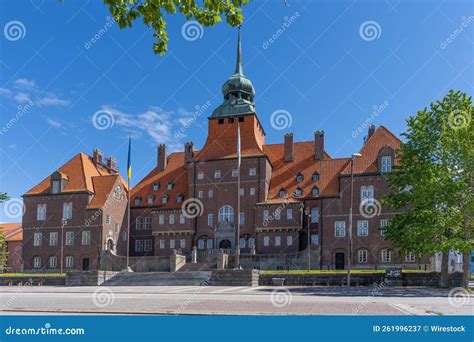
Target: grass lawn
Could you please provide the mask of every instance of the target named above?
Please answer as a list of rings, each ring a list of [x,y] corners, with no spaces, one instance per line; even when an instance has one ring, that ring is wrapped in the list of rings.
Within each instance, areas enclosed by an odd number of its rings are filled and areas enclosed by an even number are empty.
[[[311,271],[303,270],[268,270],[263,272],[264,275],[276,275],[295,274],[299,275],[312,274],[319,274],[323,275],[327,274],[332,275],[343,274],[347,274],[347,270],[309,270]],[[385,270],[352,270],[350,274],[385,274]],[[403,273],[428,273],[432,271],[414,270],[402,270]]]
[[[65,274],[55,273],[2,273],[1,272],[0,277],[23,277],[27,278],[34,277],[65,277]]]

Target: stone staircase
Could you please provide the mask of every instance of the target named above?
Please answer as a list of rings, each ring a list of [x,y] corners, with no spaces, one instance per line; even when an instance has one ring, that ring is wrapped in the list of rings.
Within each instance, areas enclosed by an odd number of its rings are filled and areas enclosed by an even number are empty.
[[[199,286],[205,284],[209,284],[211,278],[212,272],[208,271],[183,271],[181,272],[121,272],[110,279],[101,284],[104,286]]]
[[[177,271],[179,272],[202,271],[211,271],[216,269],[216,262],[200,262],[198,263],[187,263],[182,267]]]

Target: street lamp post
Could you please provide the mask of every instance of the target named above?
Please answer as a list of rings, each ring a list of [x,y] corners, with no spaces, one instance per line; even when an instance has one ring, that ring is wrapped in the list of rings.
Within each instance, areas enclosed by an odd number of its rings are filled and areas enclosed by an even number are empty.
[[[311,246],[311,242],[310,237],[311,237],[310,232],[310,226],[311,216],[309,208],[307,207],[305,211],[307,218],[307,248],[308,266],[308,273],[311,269],[311,249],[310,251]]]
[[[354,174],[353,169],[354,159],[357,157],[361,157],[361,153],[354,153],[351,157],[350,180],[350,198],[349,221],[349,242],[348,263],[348,267],[347,286],[350,286],[351,282],[351,275],[353,247],[352,233],[353,227],[353,186]]]
[[[60,271],[61,275],[63,272],[63,267],[64,257],[63,258],[64,251],[63,253],[64,245],[64,227],[67,223],[67,219],[63,218],[62,220],[61,231],[61,254]]]

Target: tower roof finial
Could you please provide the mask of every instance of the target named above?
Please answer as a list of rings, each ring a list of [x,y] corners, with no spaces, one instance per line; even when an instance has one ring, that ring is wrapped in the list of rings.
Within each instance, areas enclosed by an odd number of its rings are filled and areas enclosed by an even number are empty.
[[[241,41],[240,30],[240,26],[239,24],[238,31],[238,37],[237,54],[237,58],[236,65],[235,74],[243,75],[242,59],[241,54],[242,56],[241,49]]]

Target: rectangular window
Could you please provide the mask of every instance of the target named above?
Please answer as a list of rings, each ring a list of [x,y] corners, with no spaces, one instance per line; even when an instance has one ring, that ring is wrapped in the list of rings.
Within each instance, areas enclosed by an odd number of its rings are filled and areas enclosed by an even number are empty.
[[[60,191],[60,181],[53,181],[52,184],[52,193],[54,194],[58,194]]]
[[[186,245],[186,243],[185,239],[180,239],[180,248],[184,249]]]
[[[65,267],[68,268],[72,268],[73,266],[73,257],[71,256],[67,256],[65,260]]]
[[[288,237],[287,235],[287,246],[292,246],[293,244],[293,236],[289,235]]]
[[[42,233],[37,232],[39,233],[34,233],[34,246],[41,246],[42,242]]]
[[[383,156],[381,160],[381,172],[391,172],[392,168],[392,161],[391,156]]]
[[[415,262],[415,254],[412,252],[406,252],[405,259],[406,262]]]
[[[274,215],[273,213],[275,220],[280,220],[281,216],[281,210],[282,209],[278,208],[274,211]]]
[[[367,220],[360,220],[358,221],[357,222],[357,235],[362,237],[364,236],[368,236],[368,232],[369,226],[368,228],[369,221]]]
[[[360,192],[361,190],[361,201],[367,200],[370,204],[371,201],[374,197],[374,187],[372,186],[362,186]]]
[[[144,251],[147,252],[151,252],[152,250],[152,241],[154,240],[150,239],[146,239],[145,241],[144,239]]]
[[[387,219],[383,219],[381,220],[380,221],[380,234],[382,237],[385,236],[385,230],[389,223],[389,220]]]
[[[319,243],[319,241],[318,234],[311,234],[311,245],[318,245]]]
[[[50,237],[49,245],[52,246],[57,246],[58,244],[58,232],[50,232],[49,238]]]
[[[162,225],[164,224],[164,215],[160,214],[162,215],[159,215],[159,224]]]
[[[169,219],[169,224],[174,224],[175,222],[175,218],[174,214],[170,214]]]
[[[72,219],[72,203],[64,203],[63,206],[63,219],[69,220],[67,219]]]
[[[144,219],[141,217],[137,218],[136,219],[136,226],[135,224],[136,230],[140,230],[144,228]]]
[[[37,209],[37,219],[38,221],[42,221],[46,220],[46,204],[38,204]]]
[[[290,220],[293,218],[292,211],[292,209],[287,209],[287,219]]]
[[[280,236],[276,236],[275,239],[275,246],[280,246],[281,244],[281,238]]]
[[[199,180],[200,180],[204,179],[204,172],[200,171],[199,170],[197,177]]]
[[[345,221],[336,221],[335,224],[335,237],[344,237],[345,235],[346,230],[345,227]]]
[[[208,193],[208,197],[211,198],[213,197],[213,190],[209,190]]]
[[[311,211],[311,223],[319,223],[320,217],[319,208],[312,208]]]
[[[116,223],[114,225],[114,232],[117,233],[119,232],[119,225],[120,224]]]
[[[250,195],[253,195],[251,196],[255,195],[256,191],[255,188],[251,187],[253,188],[250,188]]]
[[[83,231],[82,234],[82,245],[90,245],[91,239],[91,232],[89,231]]]
[[[381,253],[381,256],[382,262],[387,262],[385,263],[391,262],[391,251],[387,249],[383,249]]]
[[[240,196],[244,196],[244,188],[240,188]]]
[[[147,217],[144,219],[145,225],[145,227],[143,228],[148,229],[152,229],[152,217]]]
[[[214,178],[218,179],[221,178],[221,172],[220,170],[216,170],[214,173]]]
[[[135,240],[135,252],[143,252],[144,244],[143,240]]]
[[[164,249],[165,247],[165,240],[160,240],[159,243],[159,247],[160,249]]]
[[[233,169],[232,172],[232,177],[238,177],[238,170],[237,169]]]
[[[263,220],[266,221],[269,219],[269,212],[268,210],[264,210],[263,213]]]
[[[203,191],[198,191],[198,198],[203,198]]]
[[[212,227],[213,225],[213,214],[208,214],[208,226]]]
[[[74,245],[74,232],[70,231],[67,231],[65,236],[66,238],[66,245],[70,245],[68,246]]]
[[[207,249],[212,249],[213,245],[213,241],[212,239],[208,239],[207,242]]]
[[[33,261],[34,267],[35,268],[40,268],[41,266],[41,257],[35,257]]]
[[[57,268],[57,257],[55,256],[51,256],[49,259],[49,267],[52,268]]]
[[[250,168],[249,171],[249,175],[251,176],[255,176],[256,174],[256,168]]]
[[[108,213],[106,216],[106,224],[110,224],[111,220],[111,217]]]
[[[185,218],[184,214],[180,214],[179,219],[180,224],[184,224],[185,222]]]
[[[127,240],[127,231],[123,230],[125,231],[122,231],[122,240],[125,241]]]
[[[174,238],[173,240],[172,238],[169,242],[170,249],[174,249],[176,247],[175,242]]]
[[[358,253],[358,263],[367,263],[368,255],[368,254],[367,250],[359,250]]]
[[[240,212],[240,216],[239,217],[240,221],[240,225],[244,225],[245,223],[245,214],[244,212]]]
[[[264,239],[264,246],[267,247],[269,246],[269,240],[270,240],[268,236],[265,236]]]

